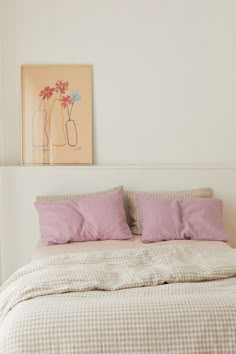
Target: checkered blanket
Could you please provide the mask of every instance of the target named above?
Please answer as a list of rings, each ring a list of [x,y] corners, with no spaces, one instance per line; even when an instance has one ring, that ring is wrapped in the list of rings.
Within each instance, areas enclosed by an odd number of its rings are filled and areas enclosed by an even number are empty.
[[[185,245],[178,246],[168,245],[154,248],[95,252],[54,256],[32,262],[16,272],[0,289],[0,353],[5,354],[130,354],[161,354],[170,353],[177,354],[206,353],[236,354],[236,251],[226,246],[214,246],[210,247]]]

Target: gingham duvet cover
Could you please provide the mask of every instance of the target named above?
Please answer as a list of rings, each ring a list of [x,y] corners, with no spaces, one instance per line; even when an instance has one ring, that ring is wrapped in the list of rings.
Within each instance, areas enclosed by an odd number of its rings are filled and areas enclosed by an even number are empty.
[[[236,353],[236,250],[227,247],[196,245],[169,245],[156,248],[93,252],[53,256],[38,261],[34,261],[17,271],[0,289],[0,354],[124,354],[151,354],[160,353],[189,354],[194,353],[201,354],[214,353],[225,354]]]

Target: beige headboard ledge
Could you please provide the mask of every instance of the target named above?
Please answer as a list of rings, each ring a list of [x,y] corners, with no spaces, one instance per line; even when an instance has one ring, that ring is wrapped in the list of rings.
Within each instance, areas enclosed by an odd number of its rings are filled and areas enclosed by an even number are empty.
[[[231,244],[236,247],[236,190],[235,186],[236,176],[236,168],[217,166],[213,167],[195,166],[162,166],[58,166],[5,166],[1,168],[0,175],[2,182],[2,204],[4,205],[0,222],[1,248],[2,257],[2,276],[4,280],[20,266],[29,261],[33,250],[39,238],[38,216],[34,207],[34,202],[37,195],[56,195],[89,193],[106,190],[122,184],[126,190],[140,191],[183,190],[206,187],[212,187],[216,196],[224,200],[225,205],[224,212],[226,229],[232,236]]]

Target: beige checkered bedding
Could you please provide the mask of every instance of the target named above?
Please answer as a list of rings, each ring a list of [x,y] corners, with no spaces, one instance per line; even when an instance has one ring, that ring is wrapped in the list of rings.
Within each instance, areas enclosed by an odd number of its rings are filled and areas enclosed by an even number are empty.
[[[213,353],[226,354],[236,354],[236,251],[224,245],[208,247],[187,245],[170,245],[149,249],[138,249],[59,255],[32,262],[15,273],[3,286],[0,291],[0,354],[7,354],[126,354],[130,353],[155,354],[159,353],[188,354],[194,353],[201,354]]]

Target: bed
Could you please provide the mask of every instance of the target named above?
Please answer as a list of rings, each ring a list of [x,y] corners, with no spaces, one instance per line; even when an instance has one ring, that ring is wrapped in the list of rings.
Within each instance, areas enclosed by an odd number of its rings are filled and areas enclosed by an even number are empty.
[[[161,244],[139,245],[139,240],[121,242],[128,243],[116,251],[108,241],[100,241],[100,251],[87,251],[95,246],[86,244],[86,248],[78,252],[78,245],[71,245],[64,246],[63,253],[58,246],[45,248],[42,244],[38,245],[33,261],[19,270],[5,284],[0,295],[1,306],[0,333],[0,352],[5,354],[24,353],[50,354],[117,353],[189,353],[235,353],[236,347],[236,251],[224,243],[218,242],[167,241]],[[68,246],[69,253],[65,252]]]
[[[134,235],[128,240],[106,240],[82,242],[72,242],[67,244],[46,246],[41,239],[38,243],[30,263],[22,267],[5,282],[0,291],[0,353],[9,354],[126,354],[179,354],[236,353],[236,251],[225,242],[219,241],[173,240],[160,242],[144,243],[139,235]]]

